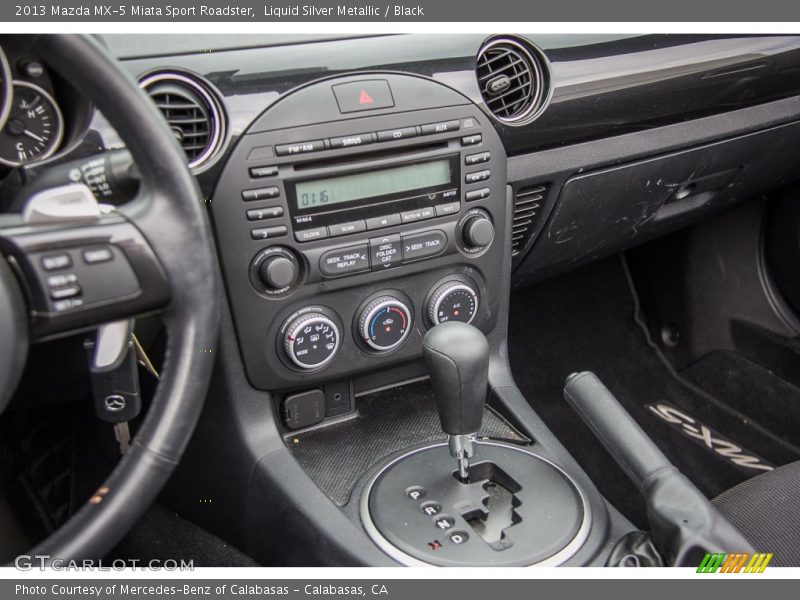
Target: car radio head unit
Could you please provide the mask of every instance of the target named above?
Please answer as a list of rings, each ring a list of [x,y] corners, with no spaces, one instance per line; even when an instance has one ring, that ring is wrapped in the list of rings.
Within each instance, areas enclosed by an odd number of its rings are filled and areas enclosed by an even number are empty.
[[[296,230],[348,221],[355,213],[361,218],[432,206],[449,198],[459,198],[460,165],[458,153],[447,156],[390,165],[379,168],[365,168],[348,171],[344,174],[329,174],[286,181],[285,185],[289,208]]]

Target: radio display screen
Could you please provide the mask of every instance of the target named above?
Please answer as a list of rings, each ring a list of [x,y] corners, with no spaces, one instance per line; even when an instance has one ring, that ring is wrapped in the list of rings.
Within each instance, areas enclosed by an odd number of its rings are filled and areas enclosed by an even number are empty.
[[[371,198],[396,195],[417,190],[423,190],[451,184],[452,180],[452,163],[450,159],[437,160],[359,173],[298,182],[294,184],[296,208],[301,211],[308,209],[318,209],[325,206],[338,205],[365,200]]]

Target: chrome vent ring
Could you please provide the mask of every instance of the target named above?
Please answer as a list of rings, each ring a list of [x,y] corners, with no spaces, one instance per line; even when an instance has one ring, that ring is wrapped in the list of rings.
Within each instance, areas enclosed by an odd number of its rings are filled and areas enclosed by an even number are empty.
[[[141,79],[140,86],[151,98],[164,117],[187,158],[188,166],[195,171],[203,170],[219,152],[225,135],[225,119],[221,104],[206,82],[194,75],[172,71],[163,71],[150,74]]]

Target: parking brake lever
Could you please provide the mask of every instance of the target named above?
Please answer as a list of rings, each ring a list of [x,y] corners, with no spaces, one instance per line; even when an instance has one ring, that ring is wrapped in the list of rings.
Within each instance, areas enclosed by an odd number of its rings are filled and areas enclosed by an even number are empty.
[[[705,553],[726,552],[754,552],[752,546],[736,528],[722,516],[703,494],[683,475],[670,462],[600,380],[597,376],[590,372],[574,373],[568,377],[564,390],[565,399],[597,437],[645,498],[650,531],[653,542],[666,563],[673,566],[697,566]]]

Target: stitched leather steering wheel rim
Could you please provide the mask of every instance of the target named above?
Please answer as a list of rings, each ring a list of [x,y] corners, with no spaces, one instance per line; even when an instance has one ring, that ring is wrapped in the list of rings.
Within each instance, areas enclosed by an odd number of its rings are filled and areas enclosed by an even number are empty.
[[[166,352],[160,380],[149,410],[128,451],[102,486],[103,492],[87,502],[61,527],[29,552],[34,555],[49,555],[51,559],[73,560],[102,557],[124,536],[151,504],[177,465],[199,418],[210,380],[219,325],[221,284],[211,231],[198,185],[187,167],[185,157],[157,109],[132,78],[125,73],[99,42],[90,36],[50,35],[37,39],[37,49],[46,63],[75,86],[108,118],[130,150],[141,174],[142,190],[136,200],[118,209],[146,238],[163,269],[171,289],[171,300],[161,313],[167,337]]]

